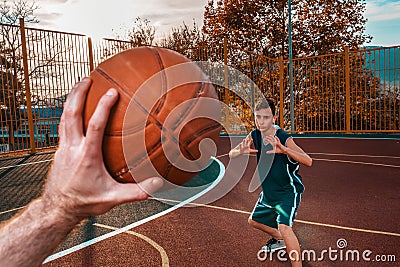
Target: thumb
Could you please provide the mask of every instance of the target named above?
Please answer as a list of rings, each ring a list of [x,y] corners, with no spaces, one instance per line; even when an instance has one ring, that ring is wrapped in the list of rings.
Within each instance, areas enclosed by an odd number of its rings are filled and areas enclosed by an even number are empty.
[[[152,177],[154,178],[149,178],[139,183],[119,184],[116,194],[118,194],[120,201],[117,202],[123,203],[128,202],[145,200],[146,199],[162,187],[163,183],[162,179],[157,177]]]
[[[149,178],[137,184],[140,189],[148,195],[150,195],[158,191],[163,185],[163,181],[161,178],[157,177],[152,177],[154,178]]]

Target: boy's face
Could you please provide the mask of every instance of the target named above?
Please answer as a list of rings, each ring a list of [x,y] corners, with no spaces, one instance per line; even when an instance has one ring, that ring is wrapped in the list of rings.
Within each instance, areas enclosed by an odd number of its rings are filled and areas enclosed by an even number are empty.
[[[273,123],[275,122],[276,117],[272,115],[271,107],[266,109],[262,109],[255,111],[255,121],[257,129],[264,133],[266,133],[271,130],[271,127],[273,127]]]

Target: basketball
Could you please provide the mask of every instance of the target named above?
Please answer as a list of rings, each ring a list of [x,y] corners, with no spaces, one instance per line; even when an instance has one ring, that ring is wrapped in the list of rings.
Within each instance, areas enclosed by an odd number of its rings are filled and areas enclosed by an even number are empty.
[[[173,185],[183,185],[203,169],[207,167],[210,158],[216,154],[216,144],[220,131],[220,108],[217,95],[213,86],[198,66],[183,55],[168,49],[153,47],[138,47],[120,53],[100,63],[90,74],[92,81],[87,97],[83,113],[84,129],[86,131],[90,119],[100,99],[109,88],[115,88],[119,93],[119,99],[111,111],[104,135],[102,150],[104,163],[110,175],[118,181],[126,183],[139,182],[150,177],[161,177]]]

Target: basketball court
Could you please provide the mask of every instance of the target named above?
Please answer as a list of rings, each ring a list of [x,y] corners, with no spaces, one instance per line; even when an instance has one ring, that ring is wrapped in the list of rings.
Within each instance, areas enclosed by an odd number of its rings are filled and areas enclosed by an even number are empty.
[[[45,266],[290,266],[287,255],[276,252],[272,255],[261,253],[260,249],[270,237],[246,224],[247,219],[258,197],[260,189],[249,193],[249,185],[256,167],[256,157],[250,157],[248,166],[238,182],[226,193],[216,200],[208,203],[208,199],[221,193],[221,185],[236,175],[230,168],[225,169],[220,165],[229,166],[229,159],[226,155],[230,148],[240,142],[242,137],[220,137],[216,164],[217,174],[199,190],[190,194],[183,200],[168,199],[168,194],[158,196],[143,202],[122,205],[101,216],[95,217],[80,225],[46,261]],[[313,158],[313,167],[301,166],[300,171],[306,188],[294,226],[294,230],[298,237],[303,251],[304,266],[397,266],[400,260],[398,244],[400,240],[400,194],[400,139],[320,138],[295,138],[296,142]],[[0,217],[3,222],[40,194],[45,176],[52,161],[53,153],[0,160],[0,190],[3,200],[1,204]]]

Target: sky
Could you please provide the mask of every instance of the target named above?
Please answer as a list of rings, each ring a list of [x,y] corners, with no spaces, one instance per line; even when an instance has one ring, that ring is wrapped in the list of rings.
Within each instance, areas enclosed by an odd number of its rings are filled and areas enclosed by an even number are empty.
[[[124,33],[137,17],[149,19],[156,28],[156,35],[158,38],[168,34],[173,27],[179,27],[184,22],[191,26],[194,19],[199,26],[202,26],[204,7],[208,0],[34,0],[41,8],[35,13],[41,22],[34,27],[77,33],[82,33],[91,37],[95,40],[105,37],[111,38],[115,37],[115,32],[120,33]],[[365,16],[368,20],[366,27],[366,33],[374,37],[372,41],[369,45],[385,46],[400,45],[400,0],[366,0],[366,9]]]

